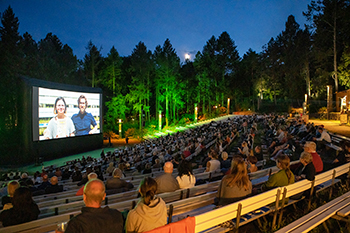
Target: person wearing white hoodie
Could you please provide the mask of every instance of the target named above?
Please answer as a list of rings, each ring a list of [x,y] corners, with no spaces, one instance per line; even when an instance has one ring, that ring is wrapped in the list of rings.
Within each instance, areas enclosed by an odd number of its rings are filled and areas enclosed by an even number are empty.
[[[142,232],[149,231],[167,224],[167,211],[165,202],[159,197],[155,196],[157,189],[157,183],[152,177],[146,177],[141,183],[139,190],[141,197],[134,209],[130,210],[127,217],[126,224],[126,233],[137,233]]]

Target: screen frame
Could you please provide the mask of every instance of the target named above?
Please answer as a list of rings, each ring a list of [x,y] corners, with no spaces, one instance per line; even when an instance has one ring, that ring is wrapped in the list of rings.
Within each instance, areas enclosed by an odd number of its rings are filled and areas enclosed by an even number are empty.
[[[39,88],[44,88],[56,90],[60,91],[64,91],[75,92],[83,94],[99,94],[99,106],[100,122],[99,133],[63,138],[58,138],[54,140],[64,140],[70,138],[70,139],[79,137],[89,137],[93,135],[99,135],[103,134],[103,110],[102,101],[103,97],[101,88],[84,87],[65,84],[55,83],[40,80],[30,79],[32,86],[32,93],[30,102],[31,104],[32,117],[31,126],[31,132],[32,130],[31,138],[32,142],[41,142],[50,141],[53,139],[47,140],[40,140],[39,137],[39,121],[38,123],[39,117]]]

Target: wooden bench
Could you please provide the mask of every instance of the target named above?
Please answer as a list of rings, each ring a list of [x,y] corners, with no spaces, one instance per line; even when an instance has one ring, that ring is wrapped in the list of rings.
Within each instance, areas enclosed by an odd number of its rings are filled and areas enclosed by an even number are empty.
[[[350,192],[347,193],[329,202],[306,215],[299,219],[284,227],[275,233],[284,233],[293,232],[297,233],[308,232],[317,226],[323,223],[328,219],[335,215],[343,209],[350,207]]]
[[[45,218],[22,224],[17,225],[4,228],[0,228],[0,233],[4,232],[9,233],[20,232],[33,233],[46,232],[56,230],[57,224],[69,221],[73,217],[81,212],[80,210],[78,211],[72,211],[68,213],[62,214],[55,216]],[[168,212],[169,218],[169,222],[172,222],[172,218],[173,214],[179,214],[187,211],[190,209],[208,205],[212,204],[216,195],[216,191],[210,191],[202,195],[191,197],[166,204]],[[129,210],[136,204],[139,199],[136,198],[129,201],[120,202],[108,205],[110,208],[117,209],[120,211]],[[165,194],[159,194],[158,196],[162,197],[166,201],[168,196],[174,196],[174,193],[169,193]],[[208,184],[212,190],[212,188],[217,189],[214,184]],[[194,191],[192,195],[199,194]],[[179,194],[185,190],[179,190]],[[187,192],[183,192],[184,194]]]
[[[182,199],[199,195],[211,191],[216,191],[218,188],[219,182],[214,182],[206,184],[199,185],[189,189],[182,189],[169,193],[162,193],[157,196],[162,197],[165,202],[171,202]],[[64,204],[60,203],[55,205],[53,202],[51,205],[46,205],[46,202],[44,207],[39,204],[41,213],[40,212],[39,218],[43,218],[55,215],[58,215],[74,211],[80,210],[81,207],[84,206],[83,200],[79,200],[77,201]],[[128,206],[130,209],[134,203],[132,203],[137,197],[138,192],[136,190],[114,195],[110,195],[105,198],[104,204],[110,206],[114,204],[123,202],[120,207],[121,209]]]
[[[235,224],[237,230],[239,226],[258,219],[263,216],[269,213],[274,212],[272,227],[273,229],[277,221],[277,215],[284,207],[285,199],[315,187],[331,180],[331,186],[332,188],[335,182],[335,177],[348,173],[350,170],[350,163],[338,167],[333,170],[325,172],[316,176],[314,181],[303,180],[291,185],[274,189],[263,193],[234,203],[196,216],[196,227],[195,232],[223,232],[229,229],[224,229],[217,225],[232,220]],[[281,212],[279,222],[281,221],[283,212]],[[268,206],[273,203],[274,203],[273,208]],[[295,202],[298,200],[291,200],[290,202]]]
[[[326,146],[327,147],[331,149],[335,150],[337,156],[341,150],[342,152],[342,148],[332,143],[327,143],[325,144]]]

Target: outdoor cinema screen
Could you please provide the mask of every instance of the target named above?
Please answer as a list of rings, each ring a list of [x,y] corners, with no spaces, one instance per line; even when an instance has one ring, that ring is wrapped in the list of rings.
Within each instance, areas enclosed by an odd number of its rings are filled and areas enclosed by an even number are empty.
[[[37,141],[79,136],[100,133],[101,105],[101,93],[90,93],[70,91],[37,87],[33,86],[33,140]]]

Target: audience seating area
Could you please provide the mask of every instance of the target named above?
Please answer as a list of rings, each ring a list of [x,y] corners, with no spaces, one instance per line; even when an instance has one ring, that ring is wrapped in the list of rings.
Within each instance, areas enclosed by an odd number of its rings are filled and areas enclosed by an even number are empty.
[[[220,178],[224,175],[219,170],[212,172],[205,172],[205,167],[198,168],[193,171],[197,180],[203,180],[205,183],[188,189],[182,189],[169,193],[158,194],[166,203],[168,214],[168,223],[180,222],[184,224],[191,224],[195,232],[227,232],[233,228],[237,230],[242,226],[256,220],[261,225],[260,218],[269,214],[273,215],[272,230],[279,229],[285,208],[303,200],[307,201],[307,212],[310,208],[312,199],[320,192],[327,189],[331,198],[334,186],[341,181],[340,177],[350,173],[350,162],[316,175],[314,181],[302,180],[288,186],[275,188],[222,207],[215,206],[214,202],[220,182]],[[0,228],[0,233],[25,232],[29,233],[54,231],[59,223],[66,222],[79,213],[81,208],[84,204],[82,196],[74,196],[80,187],[73,181],[60,181],[66,191],[60,193],[39,195],[33,198],[39,207],[41,212],[38,220],[4,228]],[[346,220],[350,212],[350,191],[329,202],[279,230],[278,233],[287,232],[307,232],[331,218]],[[130,191],[118,193],[112,193],[107,196],[103,204],[121,211],[126,211],[132,209],[139,199],[137,189],[142,179],[149,176],[155,177],[164,172],[160,168],[152,169],[152,173],[141,175],[133,175],[126,173],[125,179],[133,184],[134,188]],[[264,155],[264,160],[260,160],[256,165],[261,169],[248,175],[254,187],[267,181],[268,177],[280,170],[276,166],[265,168],[267,161]],[[198,149],[185,159],[198,162],[198,157],[203,158],[203,152],[215,145],[218,141],[214,138],[213,140],[207,140],[203,149]],[[340,145],[345,140],[350,139],[339,135],[331,134],[333,143],[328,143],[327,147],[334,149],[337,155],[342,149]],[[222,150],[227,150],[237,137],[235,135],[228,144],[224,146]],[[224,135],[230,135],[230,130],[226,127],[221,129]],[[299,160],[291,161],[291,165],[300,164]],[[172,176],[177,177],[176,168]],[[310,193],[309,197],[304,196],[308,192]]]

